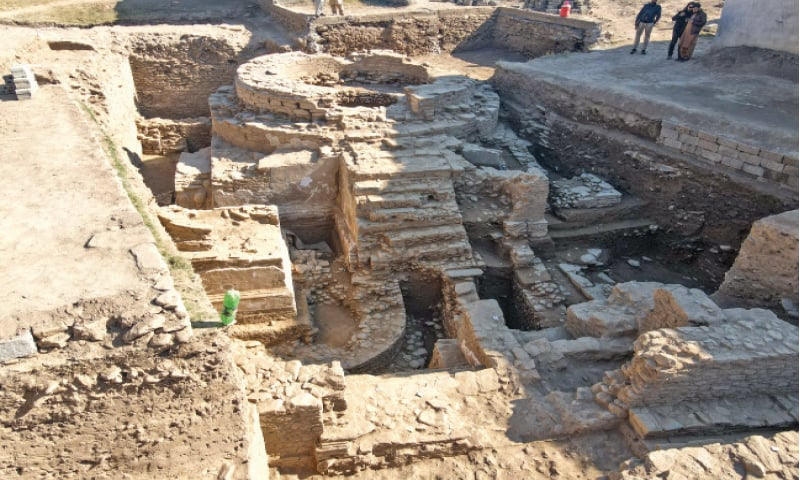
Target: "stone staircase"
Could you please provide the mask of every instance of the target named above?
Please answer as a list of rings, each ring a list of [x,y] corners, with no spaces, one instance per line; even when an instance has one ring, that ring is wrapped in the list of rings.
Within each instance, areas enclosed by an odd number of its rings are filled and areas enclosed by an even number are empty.
[[[444,270],[452,268],[467,268],[479,265],[473,255],[455,198],[452,177],[464,171],[460,158],[450,151],[431,148],[415,148],[392,151],[380,150],[360,144],[353,147],[353,161],[347,165],[352,181],[352,216],[351,225],[356,237],[358,265],[376,270],[390,270],[394,267],[412,264],[438,267]]]

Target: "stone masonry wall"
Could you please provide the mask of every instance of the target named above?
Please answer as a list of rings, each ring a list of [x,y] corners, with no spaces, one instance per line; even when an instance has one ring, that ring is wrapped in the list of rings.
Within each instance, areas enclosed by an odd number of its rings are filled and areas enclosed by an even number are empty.
[[[569,18],[564,18],[531,11],[507,8],[499,8],[493,28],[492,44],[496,47],[500,47],[532,57],[536,57],[552,52],[575,51],[583,51],[596,42],[600,34],[600,25],[591,22]]]
[[[583,50],[598,40],[600,30],[596,23],[573,19],[563,19],[557,16],[509,8],[475,7],[468,10],[463,8],[441,9],[435,13],[411,12],[388,15],[370,15],[357,18],[325,17],[314,20],[312,31],[318,36],[317,45],[323,51],[337,55],[345,55],[363,49],[363,45],[370,45],[375,49],[389,49],[409,55],[417,55],[489,47],[504,48],[533,57],[553,52]]]
[[[268,355],[261,345],[254,342],[235,342],[232,348],[236,363],[245,373],[248,401],[256,406],[271,467],[310,467],[314,465],[313,456],[317,441],[323,431],[323,412],[342,411],[348,408],[344,397],[345,381],[344,373],[339,362],[319,365],[303,365],[297,360],[285,362]]]
[[[797,192],[799,175],[797,154],[783,154],[741,143],[731,139],[666,121],[662,121],[661,131],[657,139],[657,143],[694,155],[703,161],[716,168],[727,168],[735,170],[757,179],[773,182],[782,188]]]
[[[243,31],[237,34],[227,31],[225,36],[216,37],[185,34],[143,35],[133,37],[129,59],[135,83],[139,113],[145,117],[158,117],[176,119],[192,117],[209,116],[208,96],[222,85],[230,84],[235,75],[237,66],[249,56],[246,46],[248,39]]]
[[[344,56],[356,51],[362,51],[365,45],[370,45],[372,49],[381,49],[392,50],[408,55],[420,55],[452,50],[477,32],[484,31],[486,43],[490,40],[489,32],[481,29],[482,25],[492,20],[493,8],[478,8],[470,10],[470,14],[467,19],[463,9],[452,12],[445,10],[434,13],[410,12],[368,15],[357,17],[323,17],[315,20],[311,29],[318,37],[317,43],[320,49],[327,53]]]
[[[146,119],[140,118],[137,122],[138,138],[142,145],[143,154],[165,155],[169,153],[186,152],[193,152],[209,146],[211,142],[211,119],[206,117],[172,120],[157,118]]]
[[[642,335],[634,344],[634,356],[629,365],[622,368],[630,384],[621,390],[617,397],[630,407],[672,404],[683,402],[743,395],[797,391],[798,385],[798,344],[798,328],[787,324],[765,311],[735,311],[729,314],[730,323],[709,327],[685,327],[652,331]]]

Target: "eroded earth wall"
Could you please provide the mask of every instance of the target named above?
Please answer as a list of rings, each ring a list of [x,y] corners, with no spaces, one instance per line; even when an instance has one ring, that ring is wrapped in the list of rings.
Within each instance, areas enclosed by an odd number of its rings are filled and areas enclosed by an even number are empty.
[[[762,219],[754,223],[749,235],[742,244],[740,252],[730,270],[726,273],[724,281],[717,292],[750,306],[760,306],[770,308],[778,308],[784,298],[796,303],[798,296],[798,210],[793,210]]]

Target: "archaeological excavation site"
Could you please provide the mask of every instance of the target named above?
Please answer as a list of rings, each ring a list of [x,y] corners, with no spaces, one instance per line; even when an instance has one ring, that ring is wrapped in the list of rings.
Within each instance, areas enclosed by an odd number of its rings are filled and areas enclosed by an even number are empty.
[[[665,61],[674,15],[686,2],[665,0],[646,55],[630,55],[634,18],[644,2],[629,0],[548,0],[345,0],[343,16],[331,13],[331,0],[318,13],[312,0],[176,0],[13,0],[0,7],[0,172],[5,180],[0,263],[5,294],[0,323],[0,479],[583,479],[798,479],[798,3],[780,0],[766,14],[755,0],[726,0],[704,6],[708,18],[690,62]]]

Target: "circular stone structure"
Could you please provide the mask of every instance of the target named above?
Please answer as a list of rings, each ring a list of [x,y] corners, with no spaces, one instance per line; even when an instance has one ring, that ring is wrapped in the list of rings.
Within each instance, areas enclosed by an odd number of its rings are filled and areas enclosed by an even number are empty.
[[[262,56],[247,62],[238,68],[235,83],[236,96],[247,106],[261,110],[285,115],[295,121],[314,121],[324,119],[326,110],[335,107],[376,107],[392,105],[402,93],[401,87],[407,85],[418,85],[428,83],[430,77],[428,71],[424,66],[407,61],[404,56],[389,52],[375,52],[342,59],[322,54],[311,55],[300,52],[292,52],[283,54]]]

